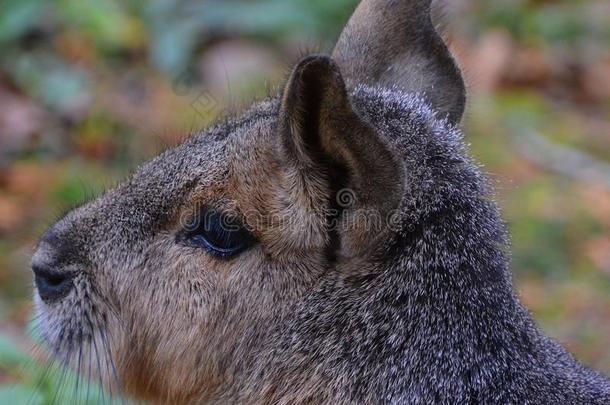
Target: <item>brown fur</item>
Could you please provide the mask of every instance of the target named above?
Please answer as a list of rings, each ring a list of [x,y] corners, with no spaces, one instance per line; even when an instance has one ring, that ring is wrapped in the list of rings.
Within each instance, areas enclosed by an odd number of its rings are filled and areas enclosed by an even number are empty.
[[[296,64],[280,96],[257,104],[241,117],[201,132],[142,166],[124,183],[66,215],[44,233],[32,262],[37,278],[36,304],[46,342],[57,356],[85,376],[89,366],[108,390],[163,404],[316,404],[445,402],[460,403],[525,403],[523,398],[552,398],[559,381],[568,381],[561,395],[579,386],[572,398],[596,398],[597,376],[579,374],[569,357],[540,334],[512,294],[503,251],[503,230],[477,170],[465,156],[457,127],[463,110],[464,86],[459,72],[431,22],[429,0],[365,0],[353,16],[331,57],[315,54]],[[221,259],[205,246],[187,244],[182,238],[204,206],[239,216],[255,243],[234,257]],[[43,298],[47,274],[69,277],[71,290],[57,299]],[[539,376],[559,365],[569,365],[546,379]]]

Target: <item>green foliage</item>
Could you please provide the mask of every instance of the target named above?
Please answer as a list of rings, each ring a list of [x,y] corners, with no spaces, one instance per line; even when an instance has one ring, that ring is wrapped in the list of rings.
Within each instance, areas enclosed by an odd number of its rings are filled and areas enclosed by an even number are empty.
[[[506,29],[519,41],[549,44],[562,44],[577,43],[586,38],[598,38],[607,42],[610,38],[610,28],[604,19],[598,19],[590,14],[582,12],[583,1],[564,0],[549,2],[529,0],[487,0],[479,6],[481,14],[478,19],[484,27],[502,27]]]
[[[150,6],[145,12],[146,19],[151,35],[151,57],[156,66],[167,72],[179,72],[185,67],[196,44],[216,35],[223,34],[261,36],[271,39],[288,35],[298,35],[317,40],[328,39],[338,34],[339,21],[346,21],[352,8],[357,2],[353,0],[328,1],[320,0],[297,0],[293,1],[277,0],[250,1],[238,0],[209,0],[205,1],[153,0]]]
[[[83,71],[52,54],[44,52],[37,53],[16,55],[15,59],[7,63],[9,72],[17,85],[25,91],[27,95],[39,101],[46,106],[60,111],[68,109],[78,103],[80,99],[87,97],[89,84],[87,76]]]
[[[93,165],[88,165],[82,162],[76,161],[64,169],[57,178],[51,189],[50,200],[57,206],[63,209],[74,207],[87,201],[103,192],[111,180],[108,178],[111,173],[101,171],[101,169]]]
[[[239,0],[153,0],[149,2],[123,2],[116,0],[97,1],[93,0],[53,0],[48,2],[41,0],[9,0],[0,6],[0,42],[17,41],[29,32],[40,30],[44,32],[76,32],[88,39],[95,48],[96,53],[114,52],[118,50],[131,50],[147,47],[153,63],[158,69],[175,74],[184,70],[190,61],[196,46],[219,35],[242,35],[263,36],[270,39],[287,35],[299,35],[320,41],[338,35],[338,21],[346,21],[352,8],[356,4],[356,0],[343,0],[330,2],[321,0],[307,1],[264,0],[255,2]],[[14,74],[22,70],[20,66],[10,71]],[[75,76],[68,69],[65,76]],[[72,89],[75,83],[69,83]]]
[[[4,44],[17,39],[35,26],[43,11],[44,0],[5,0],[0,5],[0,44]]]
[[[27,364],[30,359],[21,349],[5,336],[0,335],[0,367],[4,368],[8,367],[23,366]]]
[[[64,26],[69,26],[82,32],[102,49],[125,48],[137,47],[143,39],[142,27],[138,19],[125,6],[125,2],[114,0],[97,1],[93,0],[55,0],[56,4],[54,9],[58,18]]]

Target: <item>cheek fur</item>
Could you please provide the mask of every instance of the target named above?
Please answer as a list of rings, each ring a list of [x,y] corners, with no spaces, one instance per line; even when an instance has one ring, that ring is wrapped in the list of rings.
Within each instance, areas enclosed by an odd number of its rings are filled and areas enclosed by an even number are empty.
[[[104,387],[110,395],[118,394],[120,385],[116,365],[116,351],[121,332],[123,328],[115,310],[108,305],[99,295],[98,290],[86,276],[81,275],[74,278],[74,288],[68,296],[60,302],[49,304],[45,303],[36,295],[35,301],[36,315],[34,328],[38,330],[44,344],[59,364],[72,369],[80,379],[92,379]]]

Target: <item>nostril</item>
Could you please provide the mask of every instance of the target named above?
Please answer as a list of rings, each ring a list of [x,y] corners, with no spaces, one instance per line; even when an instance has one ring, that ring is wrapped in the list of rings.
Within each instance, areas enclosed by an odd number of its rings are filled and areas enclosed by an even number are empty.
[[[66,296],[72,288],[72,274],[64,272],[51,270],[50,268],[33,262],[32,269],[35,275],[35,283],[40,297],[46,302],[50,302],[58,300]]]
[[[52,226],[44,232],[32,259],[31,266],[35,276],[35,283],[38,293],[42,300],[49,303],[63,298],[69,293],[73,286],[73,278],[74,272],[66,270],[67,265],[73,262],[72,250],[65,244],[64,240],[57,231],[57,226]]]

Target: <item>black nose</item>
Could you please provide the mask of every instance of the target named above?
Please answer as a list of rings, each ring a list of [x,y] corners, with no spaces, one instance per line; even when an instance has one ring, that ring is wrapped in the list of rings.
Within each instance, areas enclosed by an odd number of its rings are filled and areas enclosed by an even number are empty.
[[[64,258],[56,242],[55,237],[52,237],[51,232],[47,231],[41,239],[39,247],[32,260],[32,267],[35,277],[35,283],[39,294],[42,300],[48,303],[59,300],[67,295],[73,287],[73,272],[64,270]]]
[[[46,302],[56,301],[66,296],[70,291],[73,285],[72,279],[72,275],[68,273],[64,273],[36,264],[31,265],[35,275],[35,283],[41,298]]]

